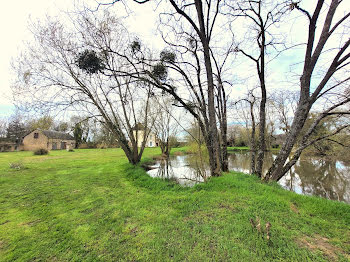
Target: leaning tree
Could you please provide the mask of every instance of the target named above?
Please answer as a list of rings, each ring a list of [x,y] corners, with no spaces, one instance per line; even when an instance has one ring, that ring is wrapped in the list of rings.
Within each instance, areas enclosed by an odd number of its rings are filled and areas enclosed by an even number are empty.
[[[305,17],[308,23],[307,38],[304,55],[302,72],[300,78],[299,100],[295,112],[293,120],[289,128],[285,141],[272,165],[263,180],[280,180],[288,170],[296,163],[304,149],[322,139],[328,138],[340,132],[350,126],[345,122],[336,128],[329,134],[312,139],[312,135],[322,120],[330,116],[336,116],[340,118],[350,113],[347,108],[343,109],[350,101],[348,85],[350,79],[349,74],[350,53],[349,50],[350,40],[349,36],[345,33],[349,25],[350,11],[345,1],[337,0],[326,1],[322,0],[317,0],[314,11],[310,12],[303,8],[302,4],[298,2],[291,2],[290,9],[301,12]],[[303,128],[312,108],[318,109],[318,115],[310,126],[300,139],[299,135]],[[299,144],[292,153],[292,150],[299,138]]]
[[[130,163],[135,164],[140,161],[152,123],[149,122],[150,99],[154,94],[153,87],[149,82],[138,80],[129,76],[124,73],[139,67],[145,67],[139,61],[150,54],[147,49],[134,44],[135,36],[129,34],[120,21],[107,12],[96,14],[98,13],[88,12],[82,12],[63,23],[58,20],[47,19],[46,23],[40,22],[32,26],[35,43],[29,43],[26,51],[19,57],[14,66],[18,74],[17,82],[13,85],[13,89],[20,102],[30,105],[32,110],[63,109],[74,109],[98,121],[115,135],[119,144],[124,151]],[[135,126],[141,124],[145,130],[142,137],[134,134]],[[142,139],[141,147],[138,147],[140,138]]]

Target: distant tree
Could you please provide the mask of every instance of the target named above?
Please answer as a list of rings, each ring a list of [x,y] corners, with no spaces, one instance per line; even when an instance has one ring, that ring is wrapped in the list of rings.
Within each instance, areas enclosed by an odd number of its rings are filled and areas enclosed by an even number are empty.
[[[73,133],[74,138],[76,142],[75,147],[78,148],[82,143],[86,143],[88,139],[90,132],[90,126],[91,124],[89,120],[91,120],[89,118],[82,116],[83,117],[78,116],[75,116],[71,117],[71,122]]]
[[[318,125],[315,128],[313,132],[310,136],[310,140],[317,140],[306,150],[309,152],[311,151],[312,154],[324,156],[327,155],[335,155],[337,150],[341,150],[342,147],[349,148],[350,145],[349,140],[343,138],[346,136],[346,129],[344,129],[340,132],[333,135],[334,131],[345,125],[350,124],[350,117],[344,118],[345,117],[340,118],[336,114],[327,118],[322,119]],[[319,113],[314,112],[309,115],[301,132],[300,132],[297,144],[299,147],[302,143],[302,139],[310,128],[315,120],[319,117]],[[325,139],[319,139],[323,137]]]
[[[6,132],[6,138],[14,142],[19,143],[21,142],[22,138],[25,134],[27,131],[25,124],[21,121],[21,119],[15,116],[8,124]]]
[[[179,119],[174,113],[172,109],[173,99],[168,96],[161,96],[156,98],[154,104],[153,112],[155,119],[154,123],[153,128],[156,134],[157,140],[158,138],[160,149],[161,147],[162,154],[169,156],[171,149],[174,145],[174,139],[170,138],[175,138],[178,130],[179,124],[175,119]]]
[[[256,160],[258,144],[257,142],[258,140],[256,136],[256,130],[257,126],[255,112],[254,113],[255,105],[258,100],[254,94],[254,90],[249,90],[245,98],[241,99],[234,103],[235,108],[236,112],[241,111],[246,127],[246,133],[250,133],[249,142],[245,145],[249,144],[251,151],[251,161],[250,172],[255,175],[258,171],[257,170]],[[264,146],[265,144],[265,131],[264,133]],[[266,117],[264,109],[264,120]],[[265,124],[265,119],[264,122]],[[260,122],[259,125],[260,127]]]
[[[205,141],[200,127],[198,123],[195,120],[190,123],[190,127],[185,130],[187,132],[186,139],[187,143],[191,144],[192,143],[196,143],[200,146],[205,144]]]
[[[73,135],[76,143],[75,146],[77,148],[79,148],[79,145],[86,141],[83,137],[83,128],[82,130],[81,125],[82,124],[78,123],[74,126],[73,133]]]
[[[97,134],[94,137],[94,142],[101,144],[108,147],[114,146],[112,147],[119,146],[117,137],[116,136],[113,132],[111,132],[109,128],[102,125],[98,130]]]
[[[54,121],[53,117],[52,117],[48,115],[38,118],[29,120],[28,122],[27,120],[27,129],[30,130],[40,129],[43,130],[52,130],[54,127]]]
[[[53,129],[57,131],[64,132],[68,132],[69,130],[69,123],[67,122],[62,121],[64,122],[59,122],[55,123]]]
[[[3,118],[0,118],[0,138],[5,138],[7,134],[7,129],[8,123],[7,119]]]
[[[277,121],[278,128],[285,133],[289,133],[294,114],[296,110],[297,102],[298,104],[299,95],[298,91],[293,91],[282,89],[284,90],[277,90],[272,93],[269,98],[269,103],[276,113]]]

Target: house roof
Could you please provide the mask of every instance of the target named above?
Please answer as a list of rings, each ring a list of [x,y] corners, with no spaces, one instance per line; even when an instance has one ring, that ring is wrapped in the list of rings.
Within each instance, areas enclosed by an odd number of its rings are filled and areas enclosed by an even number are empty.
[[[55,131],[49,130],[41,130],[42,133],[49,138],[54,139],[58,139],[71,140],[75,140],[74,137],[69,134],[62,132]]]

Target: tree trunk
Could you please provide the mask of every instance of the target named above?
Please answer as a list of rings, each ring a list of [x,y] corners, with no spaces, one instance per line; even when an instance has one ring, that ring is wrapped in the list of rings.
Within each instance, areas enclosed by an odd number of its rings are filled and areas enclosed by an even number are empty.
[[[265,70],[265,47],[266,43],[265,38],[266,29],[264,28],[264,24],[260,24],[261,32],[260,56],[260,66],[258,61],[257,64],[257,69],[260,81],[261,97],[259,115],[259,144],[257,160],[256,173],[259,177],[262,177],[262,172],[265,152],[266,150],[265,134],[266,122],[266,97]],[[260,7],[261,2],[259,2]]]
[[[255,119],[253,108],[254,108],[254,104],[255,100],[252,102],[250,102],[250,111],[252,123],[251,143],[251,151],[252,149],[251,156],[251,160],[250,171],[252,174],[256,174],[256,167],[255,163],[256,157],[256,146],[255,133],[256,128]]]
[[[227,172],[229,171],[228,166],[228,160],[227,143],[227,122],[225,126],[225,123],[224,125],[221,129],[222,142],[221,147],[221,151],[222,159],[221,168],[223,172]]]
[[[209,158],[211,173],[212,176],[221,176],[220,150],[220,146],[216,122],[216,117],[214,89],[214,84],[213,73],[210,54],[209,42],[208,38],[206,34],[203,11],[202,2],[203,1],[197,0],[195,2],[200,28],[200,35],[201,41],[203,48],[204,59],[206,71],[208,90],[208,116],[209,120],[207,134],[207,146],[209,154]]]
[[[223,172],[227,172],[228,170],[228,163],[227,142],[227,113],[226,96],[222,81],[221,79],[220,72],[218,72],[218,92],[217,96],[218,112],[218,116],[220,125],[221,143],[221,168]]]
[[[284,166],[297,140],[299,134],[303,127],[308,115],[310,108],[307,100],[301,100],[296,111],[294,119],[290,130],[282,147],[272,165],[263,179],[267,181],[268,180],[278,180],[286,173]]]
[[[266,149],[265,135],[266,117],[266,108],[265,110],[266,104],[266,90],[264,87],[264,92],[262,89],[262,97],[260,105],[260,112],[259,133],[259,141],[258,152],[256,170],[256,174],[260,177],[262,177],[262,173],[264,158],[265,153]]]

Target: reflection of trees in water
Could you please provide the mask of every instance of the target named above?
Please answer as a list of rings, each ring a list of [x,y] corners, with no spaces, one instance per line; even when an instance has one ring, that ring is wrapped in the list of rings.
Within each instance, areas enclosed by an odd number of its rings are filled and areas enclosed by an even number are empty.
[[[180,184],[187,185],[193,185],[202,182],[206,181],[209,175],[210,171],[208,163],[203,163],[199,158],[192,155],[188,155],[186,156],[180,156],[172,157],[169,159],[164,159],[159,161],[159,167],[155,176],[164,179],[175,181]]]
[[[323,158],[311,158],[304,156],[302,156],[295,166],[291,168],[284,178],[280,182],[285,188],[298,193],[321,196],[330,199],[344,201],[350,203],[350,165],[342,162]],[[250,172],[250,152],[243,152],[241,153],[232,153],[229,157],[229,169],[232,170],[246,173]],[[270,152],[265,155],[265,159],[263,171],[265,173],[267,169],[272,163],[274,155]]]
[[[158,168],[156,177],[158,177],[164,179],[177,181],[176,177],[174,176],[174,172],[172,167],[171,165],[171,161],[169,161],[169,158],[167,158],[159,161],[159,168]]]
[[[251,152],[242,152],[238,153],[230,153],[229,156],[229,170],[231,170],[246,173],[251,173],[250,167],[251,168],[250,162],[251,160]],[[265,174],[272,163],[273,161],[273,155],[270,151],[265,153],[263,169],[263,174]]]
[[[187,178],[185,173],[184,175],[185,179],[193,180],[191,179],[193,179],[198,182],[202,182],[207,180],[207,179],[210,175],[210,171],[209,160],[206,158],[201,158],[194,154],[192,154],[184,158],[184,162],[186,163],[186,166],[192,168],[191,173],[192,175],[188,177],[187,175]]]
[[[281,185],[290,190],[304,194],[321,196],[326,198],[343,201],[350,203],[350,165],[342,162],[321,158],[311,158],[303,156],[298,162],[280,182]],[[205,181],[209,176],[209,164],[193,154],[194,155],[176,156],[158,162],[159,166],[158,170],[151,170],[150,175],[175,181],[180,184],[190,186]],[[242,153],[234,153],[229,155],[229,169],[236,171],[249,173],[250,163],[250,152],[244,152]],[[265,155],[265,161],[264,172],[266,172],[268,167],[273,162],[273,154],[270,152]]]
[[[343,201],[350,202],[349,192],[350,188],[350,182],[349,167],[346,166],[338,161],[321,158],[310,158],[303,156],[300,161],[295,167],[295,172],[300,178],[301,182],[300,186],[304,194],[309,194],[321,196],[330,199],[338,200]],[[341,167],[337,168],[337,163],[341,165]]]
[[[230,153],[228,158],[229,164],[229,170],[231,170],[246,173],[250,173],[250,157],[251,153],[249,152],[243,152],[241,153]]]

